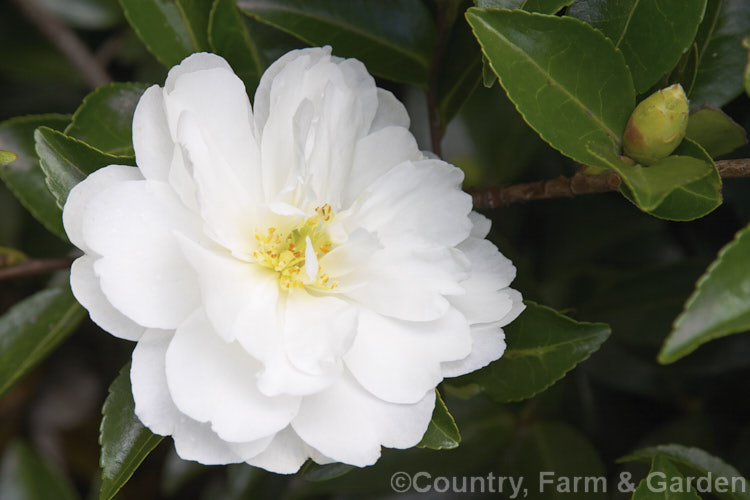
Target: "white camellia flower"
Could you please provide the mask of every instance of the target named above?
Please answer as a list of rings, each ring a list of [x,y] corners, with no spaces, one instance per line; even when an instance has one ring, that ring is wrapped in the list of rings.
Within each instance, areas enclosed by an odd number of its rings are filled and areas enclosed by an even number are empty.
[[[490,222],[472,211],[471,197],[461,191],[462,171],[446,163],[421,154],[410,131],[407,112],[391,93],[378,88],[360,61],[333,57],[329,47],[290,51],[263,74],[252,109],[243,84],[223,58],[207,53],[194,54],[170,71],[164,87],[152,86],[142,96],[133,118],[133,140],[138,168],[111,165],[92,174],[71,191],[62,216],[70,240],[85,253],[72,266],[71,283],[75,295],[97,324],[116,337],[136,341],[130,373],[137,417],[154,433],[172,436],[179,456],[206,464],[246,463],[280,473],[295,473],[308,457],[319,463],[337,461],[361,467],[375,463],[384,447],[407,448],[417,444],[427,429],[435,403],[435,387],[444,378],[471,372],[502,356],[505,346],[502,328],[523,310],[520,294],[508,287],[515,275],[515,267],[486,239]]]

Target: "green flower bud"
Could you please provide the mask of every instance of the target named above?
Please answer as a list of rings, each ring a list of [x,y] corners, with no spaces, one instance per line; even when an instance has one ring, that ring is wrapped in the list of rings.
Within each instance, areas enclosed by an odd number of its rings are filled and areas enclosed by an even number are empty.
[[[648,165],[656,162],[670,155],[677,147],[685,136],[688,119],[688,100],[681,85],[675,84],[653,94],[641,102],[634,110],[628,122],[623,138],[623,148],[626,155],[643,165]]]

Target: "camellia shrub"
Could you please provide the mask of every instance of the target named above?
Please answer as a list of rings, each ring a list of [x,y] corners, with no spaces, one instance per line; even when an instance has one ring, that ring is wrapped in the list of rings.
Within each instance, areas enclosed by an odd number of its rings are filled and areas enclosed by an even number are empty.
[[[746,130],[750,123],[750,3],[742,0],[155,0],[13,0],[0,6],[0,325],[0,499],[153,498],[322,498],[485,495],[539,499],[750,499],[750,335],[750,246],[750,158]]]

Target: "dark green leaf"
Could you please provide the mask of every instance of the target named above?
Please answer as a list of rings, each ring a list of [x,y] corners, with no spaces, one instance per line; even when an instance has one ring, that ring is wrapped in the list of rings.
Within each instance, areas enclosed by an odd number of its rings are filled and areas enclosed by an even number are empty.
[[[687,137],[702,146],[711,157],[717,157],[731,152],[747,143],[747,136],[744,129],[721,110],[707,105],[690,114],[687,129]]]
[[[665,85],[656,85],[660,87],[667,87],[673,84],[678,83],[682,86],[687,96],[691,94],[695,81],[697,75],[698,61],[699,56],[698,51],[697,44],[693,43],[686,53],[684,53],[677,65],[671,73]],[[652,89],[655,91],[660,89]]]
[[[152,54],[165,66],[169,68],[178,64],[186,57],[200,49],[192,39],[188,27],[173,0],[119,0],[126,17],[133,29]]]
[[[109,155],[93,148],[85,143],[47,127],[40,127],[35,131],[36,151],[40,159],[41,167],[46,177],[47,186],[54,196],[59,207],[63,207],[69,193],[71,189],[89,174],[103,167],[114,164],[123,165],[135,165],[133,157]]]
[[[0,150],[0,166],[4,166],[9,164],[17,160],[18,156],[14,153],[2,150]]]
[[[84,316],[84,311],[70,292],[68,285],[41,291],[23,300],[12,307],[0,318],[0,397],[4,394],[22,377],[54,350],[74,329]]]
[[[351,465],[340,463],[335,463],[320,465],[309,460],[303,467],[301,471],[304,478],[310,481],[318,482],[319,481],[325,481],[342,476],[356,468]]]
[[[736,333],[750,330],[750,257],[750,225],[736,234],[734,240],[723,248],[716,259],[698,281],[696,290],[686,303],[683,313],[676,319],[672,332],[665,342],[659,356],[660,363],[671,363],[687,355],[708,341]]]
[[[680,491],[682,488],[670,488],[670,484],[675,484],[682,485],[685,490],[686,480],[676,467],[669,459],[662,455],[654,456],[649,474],[646,479],[642,480],[632,497],[632,500],[702,500],[693,489],[694,485],[690,487],[690,491]],[[676,493],[670,490],[677,489]]]
[[[693,474],[705,475],[710,472],[712,477],[713,494],[719,499],[734,500],[750,500],[750,489],[745,478],[733,467],[719,459],[698,448],[691,448],[675,444],[669,445],[662,445],[641,449],[617,461],[621,463],[634,461],[651,462],[655,456],[662,455],[677,465],[681,470]],[[732,491],[726,492],[719,491],[716,487],[718,478],[727,478]]]
[[[531,12],[536,12],[546,14],[555,14],[563,8],[569,6],[577,0],[525,0],[521,7],[524,10]]]
[[[438,450],[445,449],[452,449],[458,447],[461,440],[460,433],[452,416],[449,412],[439,392],[436,391],[436,399],[435,408],[429,426],[418,447]]]
[[[464,16],[459,16],[455,21],[444,55],[441,65],[438,89],[438,102],[443,128],[447,125],[478,86],[482,77],[482,57],[480,48]]]
[[[314,46],[332,45],[334,55],[342,57],[354,57],[364,62],[371,73],[391,80],[425,86],[427,82],[435,36],[434,23],[427,8],[420,1],[382,0],[375,2],[367,0],[351,0],[344,2],[333,0],[239,0],[238,5],[242,11],[259,20],[285,31]]]
[[[477,7],[492,9],[520,9],[526,0],[474,0]]]
[[[677,63],[681,56],[692,44],[705,9],[706,0],[651,0],[647,1],[633,0],[618,1],[600,0],[579,0],[570,7],[568,14],[587,22],[608,36],[622,52],[631,71],[635,87],[638,93],[642,93],[649,89],[659,78],[671,70]]]
[[[114,83],[100,87],[84,98],[83,102],[73,116],[72,122],[65,130],[65,134],[80,140],[101,151],[108,154],[130,156],[134,155],[132,141],[132,120],[135,109],[141,96],[148,87],[146,83]]]
[[[497,80],[497,77],[494,72],[486,56],[482,55],[482,81],[483,85],[487,88],[491,88]]]
[[[746,93],[750,96],[750,35],[744,38],[742,43],[744,48],[748,50],[747,62],[744,73],[744,88]]]
[[[530,14],[522,11],[492,10],[473,8],[468,11],[467,17],[492,67],[510,98],[528,123],[551,145],[580,163],[594,166],[601,161],[587,150],[586,142],[591,141],[615,153],[620,151],[622,133],[636,102],[631,78],[622,56],[608,39],[585,23],[572,18]]]
[[[130,365],[128,362],[122,369],[109,388],[109,394],[102,409],[103,418],[101,422],[100,431],[102,481],[99,500],[109,500],[122,488],[145,458],[161,441],[164,437],[151,433],[136,417],[134,411],[135,405],[132,394],[130,379]]]
[[[529,492],[528,498],[535,500],[559,500],[570,499],[603,500],[608,498],[605,469],[597,452],[586,438],[570,426],[559,422],[543,422],[520,426],[516,429],[513,441],[506,448],[500,467],[504,476],[525,478],[518,498],[525,498],[524,489]],[[575,477],[588,478],[585,487],[587,493],[583,496],[584,484],[579,482],[576,494],[573,483]]]
[[[706,104],[717,107],[721,107],[742,92],[743,84],[743,73],[747,60],[747,54],[741,44],[742,40],[750,31],[750,4],[745,0],[708,0],[706,14],[696,37],[699,53],[699,64],[695,84],[690,97],[692,106],[696,108]]]
[[[197,50],[204,51],[210,51],[211,47],[208,40],[209,17],[212,7],[211,0],[176,0],[175,4],[184,21],[193,44]]]
[[[50,193],[45,184],[45,177],[39,165],[39,161],[34,146],[34,130],[40,126],[47,126],[57,129],[63,129],[70,121],[70,117],[62,115],[36,115],[16,118],[0,123],[0,147],[14,152],[18,155],[18,159],[10,165],[0,167],[0,177],[7,186],[30,213],[51,232],[67,242],[67,237],[62,225],[61,209],[57,206],[54,196]]]
[[[31,450],[26,444],[19,440],[15,440],[8,445],[3,456],[2,465],[0,472],[0,498],[10,500],[74,500],[79,498],[71,482],[58,470]]]
[[[598,154],[601,164],[605,163],[619,174],[624,181],[621,187],[622,194],[644,211],[653,215],[670,220],[691,220],[709,213],[721,203],[720,182],[716,168],[709,157],[701,158],[686,152],[681,156],[682,145],[676,150],[676,154],[668,157],[647,167],[628,163],[608,150],[597,150],[591,147],[592,154]],[[684,140],[685,148],[693,149],[689,140]],[[693,145],[698,151],[702,151],[699,146]]]
[[[518,401],[529,398],[546,389],[565,376],[565,374],[596,351],[610,335],[610,329],[606,324],[577,322],[547,307],[526,300],[527,307],[520,317],[505,328],[507,348],[502,358],[482,369],[464,376],[458,381],[476,383],[494,399],[500,402]]]
[[[252,94],[257,86],[264,69],[260,52],[246,25],[245,21],[241,16],[237,6],[237,0],[215,0],[211,11],[209,25],[209,39],[213,51],[222,56],[229,62],[235,72],[244,82],[248,93]]]

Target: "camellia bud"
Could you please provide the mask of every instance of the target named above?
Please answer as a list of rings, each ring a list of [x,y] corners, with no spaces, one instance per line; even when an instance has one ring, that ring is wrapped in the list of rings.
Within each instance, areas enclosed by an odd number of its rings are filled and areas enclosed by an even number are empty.
[[[648,165],[656,162],[670,155],[682,141],[685,135],[688,121],[688,100],[681,85],[675,84],[653,94],[641,102],[632,113],[626,127],[623,139],[623,148],[626,155],[643,165]]]

